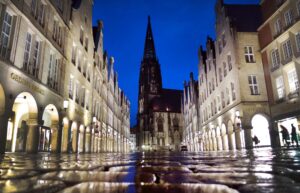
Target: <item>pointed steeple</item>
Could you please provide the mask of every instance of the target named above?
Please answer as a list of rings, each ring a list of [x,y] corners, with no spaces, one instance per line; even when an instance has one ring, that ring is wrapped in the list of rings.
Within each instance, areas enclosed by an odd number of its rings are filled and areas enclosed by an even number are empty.
[[[150,16],[148,16],[148,22],[146,35],[144,51],[144,57],[142,58],[147,59],[156,59],[156,56],[154,42],[153,35],[152,31],[151,24]]]

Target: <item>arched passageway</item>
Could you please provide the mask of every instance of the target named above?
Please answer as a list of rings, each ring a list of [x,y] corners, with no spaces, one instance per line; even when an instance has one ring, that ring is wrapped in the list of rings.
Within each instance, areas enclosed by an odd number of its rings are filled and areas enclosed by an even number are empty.
[[[271,143],[269,129],[269,124],[268,119],[264,116],[260,114],[256,114],[252,119],[251,121],[252,127],[252,138],[254,139],[255,135],[256,136],[258,140],[256,144],[254,141],[254,145],[259,146],[271,146]]]
[[[42,118],[43,122],[43,125],[39,127],[39,151],[49,151],[56,152],[58,147],[57,148],[58,142],[58,138],[59,120],[59,116],[57,108],[52,104],[50,104],[45,107]]]
[[[22,152],[24,151],[33,152],[37,151],[38,141],[39,136],[38,135],[38,120],[37,122],[38,110],[36,101],[31,94],[27,92],[23,92],[16,97],[14,101],[12,109],[13,113],[11,117],[9,118],[8,123],[6,139],[6,151],[15,152]]]
[[[228,143],[228,137],[227,132],[226,125],[223,123],[221,127],[222,142],[223,150],[229,150]]]

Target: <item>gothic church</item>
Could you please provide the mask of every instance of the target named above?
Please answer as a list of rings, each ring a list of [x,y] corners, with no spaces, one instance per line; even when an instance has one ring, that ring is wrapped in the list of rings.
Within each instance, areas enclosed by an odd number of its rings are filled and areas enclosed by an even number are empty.
[[[138,121],[137,134],[137,148],[142,151],[179,150],[181,142],[182,136],[183,120],[181,112],[181,98],[183,93],[181,90],[165,89],[162,85],[162,79],[160,65],[156,55],[152,30],[151,26],[150,17],[148,17],[148,22],[145,42],[144,53],[140,68],[139,85],[139,93],[138,98],[139,102],[138,107],[138,113],[137,117]]]

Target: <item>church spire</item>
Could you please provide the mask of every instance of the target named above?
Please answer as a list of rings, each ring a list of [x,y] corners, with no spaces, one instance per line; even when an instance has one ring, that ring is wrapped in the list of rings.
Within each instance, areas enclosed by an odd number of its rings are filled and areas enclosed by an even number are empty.
[[[144,59],[156,59],[156,55],[155,50],[154,41],[152,31],[151,25],[150,16],[148,16],[148,22],[146,35],[144,51]]]

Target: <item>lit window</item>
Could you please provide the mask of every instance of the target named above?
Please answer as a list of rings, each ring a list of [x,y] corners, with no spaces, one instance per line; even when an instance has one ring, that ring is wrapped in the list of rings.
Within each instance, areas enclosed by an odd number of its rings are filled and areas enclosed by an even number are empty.
[[[258,86],[257,77],[254,75],[249,75],[248,77],[248,81],[251,93],[251,95],[259,95],[259,90]]]
[[[31,3],[31,12],[35,17],[36,12],[37,2],[37,0],[32,0]]]
[[[227,66],[226,62],[223,62],[224,73],[224,77],[228,76],[227,75]]]
[[[45,6],[42,2],[39,7],[38,14],[38,21],[40,24],[40,25],[44,26],[44,20],[45,10]]]
[[[81,44],[83,44],[83,40],[84,34],[82,26],[80,29],[80,40]]]
[[[285,59],[289,59],[293,56],[291,55],[293,54],[290,40],[286,40],[288,41],[284,42],[282,48],[283,46],[283,51]]]
[[[281,32],[281,20],[279,17],[275,22],[274,24],[275,34],[276,35],[280,34]]]
[[[278,98],[281,99],[283,98],[285,94],[283,93],[285,93],[284,89],[284,85],[283,76],[280,76],[276,78],[276,86],[277,90]]]
[[[291,9],[290,9],[284,13],[284,15],[286,26],[290,26],[291,25],[293,21],[293,17]]]
[[[247,46],[244,48],[245,54],[245,59],[247,63],[254,63],[255,61],[254,55],[253,48],[252,46]]]
[[[290,92],[294,92],[299,91],[299,83],[296,70],[294,69],[288,72],[288,79],[290,90]]]
[[[227,59],[229,71],[233,70],[232,69],[232,59],[230,53],[228,56],[227,54]]]
[[[231,90],[232,100],[234,101],[236,99],[236,95],[235,90],[234,83],[231,83]]]
[[[272,65],[274,67],[278,67],[280,65],[280,61],[279,50],[278,49],[274,49],[274,51],[273,49],[271,53]]]
[[[297,50],[300,51],[300,32],[298,32],[295,37],[296,39]]]
[[[74,44],[72,47],[72,56],[71,60],[73,64],[75,64],[76,58],[76,47]]]
[[[299,16],[300,14],[300,1],[298,0],[297,5],[296,3],[298,14]]]
[[[39,65],[40,49],[40,41],[36,40],[34,48],[33,58],[33,62],[32,75],[34,75],[36,78],[38,75],[39,69]]]
[[[226,40],[225,31],[222,35],[222,42],[224,48],[226,45]]]
[[[69,85],[69,90],[68,88],[69,92],[69,98],[73,99],[73,76],[70,76]]]
[[[12,25],[12,16],[7,12],[4,13],[4,18],[2,28],[0,43],[0,48],[1,56],[6,58],[9,53],[9,50],[8,50],[10,38]]]
[[[230,104],[230,95],[229,90],[230,89],[226,88],[226,95],[227,101],[227,105]]]
[[[225,106],[225,96],[223,91],[221,92],[222,104],[222,108],[226,107]]]
[[[31,48],[32,36],[28,31],[26,35],[25,45],[24,58],[23,62],[23,66],[24,70],[28,71],[30,69],[28,69],[29,67],[30,53]]]

